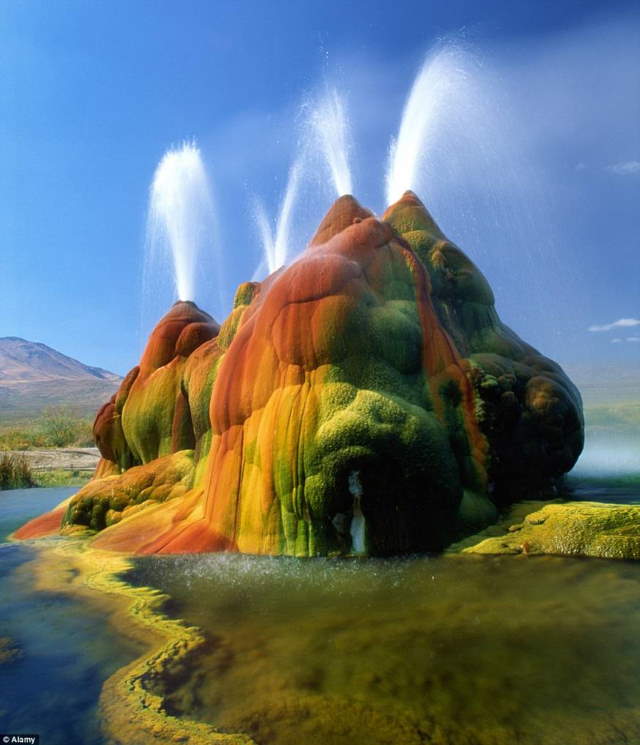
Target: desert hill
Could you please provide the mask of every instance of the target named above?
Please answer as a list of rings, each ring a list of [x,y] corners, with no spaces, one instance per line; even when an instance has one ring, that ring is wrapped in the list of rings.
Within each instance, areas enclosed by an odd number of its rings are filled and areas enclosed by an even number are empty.
[[[0,337],[0,420],[26,418],[37,414],[45,408],[51,406],[64,406],[78,416],[92,416],[97,410],[117,389],[121,380],[120,376],[103,369],[86,365],[44,344],[30,341],[17,337]]]

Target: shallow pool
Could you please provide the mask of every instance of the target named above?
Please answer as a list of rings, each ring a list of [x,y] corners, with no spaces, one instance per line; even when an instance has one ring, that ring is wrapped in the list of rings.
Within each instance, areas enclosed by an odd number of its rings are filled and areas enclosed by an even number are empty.
[[[640,637],[637,632],[640,607],[640,565],[620,562],[550,558],[458,556],[396,560],[304,560],[224,555],[143,558],[136,561],[135,581],[161,588],[172,596],[171,612],[206,630],[209,644],[183,681],[163,681],[171,713],[214,723],[226,731],[250,733],[260,745],[593,745],[640,741]]]

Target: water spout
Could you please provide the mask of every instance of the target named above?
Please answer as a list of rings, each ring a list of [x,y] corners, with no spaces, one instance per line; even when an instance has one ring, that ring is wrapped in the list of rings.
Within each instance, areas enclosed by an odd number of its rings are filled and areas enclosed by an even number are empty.
[[[350,137],[345,105],[342,98],[335,88],[327,88],[325,94],[314,102],[302,108],[306,111],[299,152],[289,171],[286,188],[284,192],[275,226],[269,218],[263,203],[255,199],[254,217],[262,245],[262,260],[254,273],[254,280],[266,269],[271,273],[287,263],[290,257],[290,240],[293,211],[300,189],[301,181],[317,157],[321,157],[327,167],[331,182],[338,196],[352,192],[352,181],[349,163]]]
[[[312,106],[309,116],[309,122],[317,149],[322,154],[329,169],[332,181],[338,197],[343,195],[352,193],[352,180],[349,162],[349,151],[351,147],[350,135],[345,105],[343,99],[335,88],[328,88],[323,96]]]
[[[298,158],[290,168],[287,185],[278,217],[275,235],[274,250],[274,266],[269,270],[274,271],[281,266],[286,264],[288,256],[292,212],[299,186],[300,179],[302,172],[302,159]]]
[[[414,82],[404,108],[397,137],[390,145],[386,179],[386,192],[387,204],[392,204],[407,190],[418,190],[419,172],[433,145],[436,128],[446,125],[447,114],[453,104],[464,99],[466,92],[468,75],[465,66],[465,55],[459,47],[453,44],[447,44],[438,48],[427,56]]]
[[[289,251],[292,212],[297,197],[303,164],[303,159],[300,157],[295,160],[290,169],[287,184],[278,215],[274,232],[263,203],[259,199],[255,199],[255,207],[254,214],[261,240],[263,252],[263,259],[255,274],[265,265],[270,273],[275,271],[287,263]]]
[[[194,143],[184,143],[181,147],[168,149],[156,169],[151,187],[147,227],[147,264],[163,250],[172,257],[175,287],[179,300],[195,300],[196,270],[199,256],[204,247],[214,243],[215,226],[212,194],[199,149]]]
[[[275,240],[273,230],[264,204],[257,196],[254,201],[254,219],[259,232],[262,249],[262,259],[253,274],[252,281],[257,281],[262,277],[264,272],[268,269],[269,273],[275,270],[271,268],[275,263]]]

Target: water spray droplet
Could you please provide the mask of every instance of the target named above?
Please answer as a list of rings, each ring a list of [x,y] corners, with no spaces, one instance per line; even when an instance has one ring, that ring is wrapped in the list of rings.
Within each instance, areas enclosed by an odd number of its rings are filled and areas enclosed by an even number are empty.
[[[347,194],[351,194],[353,190],[351,172],[349,162],[349,152],[351,148],[350,133],[345,103],[342,97],[335,88],[327,88],[326,93],[312,105],[309,115],[309,122],[312,134],[315,139],[315,146],[323,156],[329,169],[332,181],[338,197]]]

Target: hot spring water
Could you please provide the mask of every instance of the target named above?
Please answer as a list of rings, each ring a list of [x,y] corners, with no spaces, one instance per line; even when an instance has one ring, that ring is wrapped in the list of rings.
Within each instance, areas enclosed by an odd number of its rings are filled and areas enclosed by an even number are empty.
[[[546,329],[552,321],[542,315],[554,313],[549,303],[539,302],[553,292],[562,298],[563,271],[553,269],[558,259],[545,205],[546,193],[532,164],[534,155],[522,136],[523,125],[505,102],[501,77],[459,43],[450,41],[439,44],[425,57],[408,92],[396,132],[389,147],[384,183],[385,207],[410,188],[420,194],[447,234],[480,264],[498,295],[498,300],[511,305],[514,325],[532,320],[530,307],[535,307],[535,325]],[[178,299],[196,299],[198,272],[217,283],[217,299],[202,289],[203,307],[224,318],[229,310],[222,297],[227,293],[211,188],[198,148],[192,143],[168,150],[156,170],[151,188],[145,264],[145,303],[162,294],[153,285],[170,265]],[[253,197],[252,216],[263,255],[251,279],[258,280],[292,261],[311,236],[305,232],[310,192],[320,213],[329,190],[337,197],[353,191],[352,162],[355,155],[345,97],[333,85],[326,85],[299,108],[297,128],[292,126],[293,158],[277,209],[272,211],[263,200]],[[525,286],[532,303],[524,305],[519,301]],[[539,266],[549,267],[543,277]],[[159,307],[154,317],[165,311]]]
[[[473,95],[466,66],[466,57],[456,45],[445,45],[436,49],[427,56],[414,81],[404,108],[397,136],[390,144],[386,178],[386,203],[391,204],[398,200],[406,190],[420,191],[425,178],[435,181],[438,177],[429,161],[433,151],[442,145],[442,135],[453,114],[458,113],[465,100]]]
[[[98,709],[98,701],[103,683],[111,674],[137,656],[141,650],[112,629],[104,615],[81,600],[56,593],[34,591],[34,570],[31,563],[37,552],[27,544],[5,543],[8,535],[27,520],[54,506],[78,490],[72,487],[0,491],[0,665],[0,733],[39,733],[44,745],[103,745]],[[38,549],[46,551],[46,544]]]
[[[534,220],[532,192],[535,179],[512,131],[516,128],[500,98],[498,81],[460,43],[448,42],[436,46],[425,58],[408,93],[397,131],[390,144],[384,186],[387,206],[398,199],[407,188],[420,193],[445,230],[472,255],[481,254],[489,266],[483,266],[496,288],[509,287],[517,276],[536,277],[530,270],[537,261],[537,252],[548,249],[541,220]],[[335,198],[353,191],[351,159],[354,151],[345,97],[333,86],[326,85],[319,95],[312,97],[300,107],[295,153],[274,220],[262,200],[254,196],[252,212],[263,255],[252,279],[257,280],[289,263],[310,237],[293,228],[299,215],[302,190],[313,185],[316,200],[327,184]],[[195,300],[197,268],[209,259],[213,264],[205,273],[215,275],[219,296],[223,295],[222,253],[216,235],[215,215],[211,189],[199,149],[192,143],[168,150],[155,171],[150,196],[145,273],[149,277],[163,273],[170,263],[178,299]],[[501,255],[497,264],[493,242],[499,239],[517,248]],[[546,250],[545,262],[555,261],[555,253]]]
[[[228,732],[247,732],[261,745],[489,745],[609,745],[640,741],[640,643],[637,632],[640,586],[640,563],[543,557],[440,556],[397,559],[308,560],[217,554],[138,558],[128,578],[133,584],[154,586],[170,595],[169,612],[205,630],[206,645],[189,660],[182,675],[155,682],[166,696],[167,711],[175,716],[211,722]],[[100,731],[98,698],[105,679],[141,652],[111,628],[107,616],[78,599],[33,591],[32,548],[0,542],[0,654],[7,638],[18,657],[0,663],[0,731],[42,732],[50,745],[106,745]],[[572,498],[640,503],[640,467],[637,460],[617,463],[617,471],[578,469],[569,480]],[[73,488],[0,491],[0,541],[19,525],[70,495]],[[359,502],[366,497],[356,470],[347,481],[353,507],[347,531],[357,556],[367,534]],[[47,541],[39,544],[46,561]]]
[[[328,168],[330,179],[337,197],[353,192],[351,169],[349,162],[349,158],[351,147],[349,124],[344,100],[335,88],[327,88],[323,96],[310,107],[308,118],[309,139],[322,156]]]
[[[353,498],[352,515],[350,526],[350,533],[352,541],[351,550],[352,554],[357,555],[364,555],[366,552],[366,524],[361,505],[363,494],[363,489],[361,484],[359,471],[353,471],[349,474],[348,483],[349,491]]]
[[[214,723],[225,732],[246,732],[262,745],[511,745],[618,745],[620,732],[640,740],[640,642],[637,632],[637,609],[640,603],[640,567],[636,564],[556,558],[464,557],[415,558],[392,560],[305,560],[220,554],[140,558],[132,580],[159,588],[172,596],[171,613],[205,630],[209,642],[179,681],[167,684],[167,709],[175,715]]]

